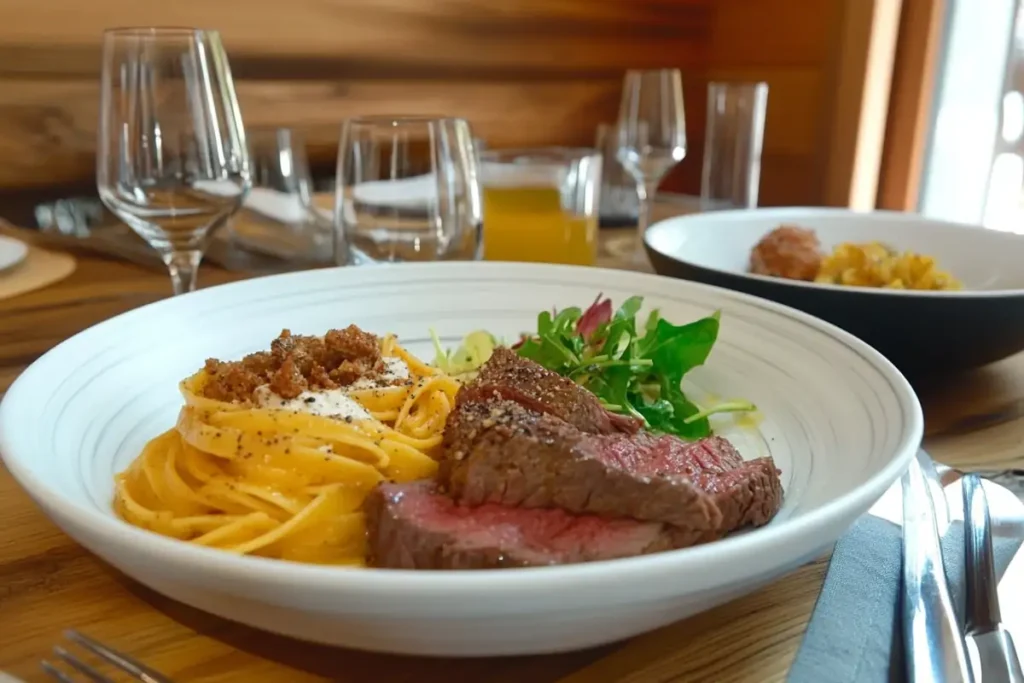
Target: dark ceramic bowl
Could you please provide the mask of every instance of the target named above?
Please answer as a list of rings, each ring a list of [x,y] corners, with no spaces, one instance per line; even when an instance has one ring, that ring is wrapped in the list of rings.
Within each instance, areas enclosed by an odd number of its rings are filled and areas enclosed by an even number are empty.
[[[649,227],[644,245],[657,273],[711,284],[752,294],[800,309],[842,327],[877,348],[908,376],[975,368],[1024,350],[1024,237],[973,226],[931,220],[915,214],[888,212],[859,213],[840,209],[790,208],[712,212],[671,218]],[[766,234],[783,223],[814,229],[825,251],[843,242],[883,242],[899,249],[933,256],[940,267],[964,283],[960,291],[917,291],[851,287],[787,280],[748,273],[751,248]]]

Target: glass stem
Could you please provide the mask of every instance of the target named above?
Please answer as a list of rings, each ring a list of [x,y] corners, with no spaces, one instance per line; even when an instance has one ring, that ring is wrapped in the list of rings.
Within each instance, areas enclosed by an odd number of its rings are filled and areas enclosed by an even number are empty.
[[[198,250],[169,251],[161,256],[168,268],[171,277],[174,296],[194,291],[196,287],[198,268],[202,258],[202,252]]]
[[[653,179],[646,179],[637,185],[638,197],[637,250],[643,252],[644,236],[650,222],[651,206],[661,179],[661,177]]]

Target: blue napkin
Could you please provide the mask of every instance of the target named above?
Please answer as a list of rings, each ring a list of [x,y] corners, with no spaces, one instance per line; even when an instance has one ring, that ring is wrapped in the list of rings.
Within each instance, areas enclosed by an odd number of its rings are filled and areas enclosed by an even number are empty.
[[[791,683],[880,683],[903,681],[905,677],[900,607],[901,565],[901,528],[891,522],[866,514],[836,544],[822,590],[787,680]],[[962,623],[965,587],[964,572],[964,531],[962,522],[952,522],[942,540],[943,558],[953,604]],[[997,572],[1001,578],[1021,543],[1020,539],[994,537],[993,547]]]

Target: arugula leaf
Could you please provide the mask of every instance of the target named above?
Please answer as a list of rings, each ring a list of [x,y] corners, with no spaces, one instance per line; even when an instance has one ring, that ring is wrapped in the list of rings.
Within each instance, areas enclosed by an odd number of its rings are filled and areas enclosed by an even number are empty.
[[[644,329],[645,333],[651,333],[655,329],[660,318],[660,309],[653,309],[649,315],[647,321],[645,322]]]
[[[643,356],[651,358],[662,373],[668,378],[678,383],[686,373],[705,362],[717,338],[719,327],[719,318],[718,313],[683,326],[676,326],[662,319],[658,320],[653,331],[647,333],[640,344],[640,352]]]
[[[692,423],[710,416],[710,415],[733,412],[747,412],[756,410],[756,406],[752,403],[745,400],[735,400],[721,403],[702,409],[699,412],[689,416],[683,421],[686,423]]]
[[[611,301],[600,297],[585,311],[575,307],[539,314],[536,334],[525,335],[516,353],[579,383],[595,394],[607,409],[642,419],[650,429],[673,434],[689,439],[701,438],[712,433],[708,417],[714,413],[755,409],[749,402],[736,401],[702,409],[687,398],[682,389],[682,378],[692,369],[706,362],[719,332],[719,312],[685,325],[675,325],[663,319],[657,310],[651,311],[640,331],[636,320],[644,300],[638,296],[627,298],[613,315]]]
[[[552,331],[554,334],[568,339],[576,336],[575,329],[576,324],[582,315],[582,310],[577,307],[569,307],[557,313],[552,322]]]
[[[634,321],[637,314],[642,306],[643,298],[639,296],[634,296],[625,300],[615,314],[615,319],[627,320]]]
[[[553,328],[553,318],[551,313],[547,311],[543,311],[538,314],[537,327],[537,334],[542,335],[549,334]]]
[[[605,370],[602,374],[599,383],[601,394],[594,393],[603,398],[610,404],[621,406],[617,412],[631,415],[642,420],[646,421],[644,415],[640,413],[630,400],[629,393],[630,385],[634,375],[628,367],[616,366]]]
[[[697,439],[709,436],[712,432],[708,416],[702,416],[699,408],[686,398],[680,386],[681,382],[674,382],[666,377],[662,383],[662,398],[672,404],[673,412],[672,429],[665,430],[687,439]]]
[[[640,397],[633,395],[633,402],[637,410],[644,418],[649,427],[654,430],[663,432],[674,433],[674,428],[672,422],[674,415],[674,408],[670,402],[664,399],[658,399],[649,403],[645,401]]]

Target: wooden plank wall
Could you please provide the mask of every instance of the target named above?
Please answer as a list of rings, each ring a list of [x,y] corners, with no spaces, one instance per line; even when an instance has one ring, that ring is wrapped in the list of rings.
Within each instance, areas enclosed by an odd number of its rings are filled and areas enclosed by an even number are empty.
[[[690,154],[668,183],[674,190],[698,191],[707,81],[716,79],[765,80],[771,85],[762,174],[762,204],[819,204],[828,199],[823,179],[830,176],[830,163],[843,163],[856,131],[836,131],[840,50],[868,50],[839,40],[846,4],[887,0],[441,0],[95,0],[0,1],[0,207],[16,198],[58,195],[73,189],[88,189],[93,179],[100,35],[104,27],[118,25],[188,25],[219,28],[228,47],[247,125],[290,125],[305,132],[315,166],[332,167],[340,121],[347,116],[372,113],[443,113],[464,115],[490,147],[593,143],[596,125],[615,116],[622,72],[627,68],[674,66],[683,68]]]

